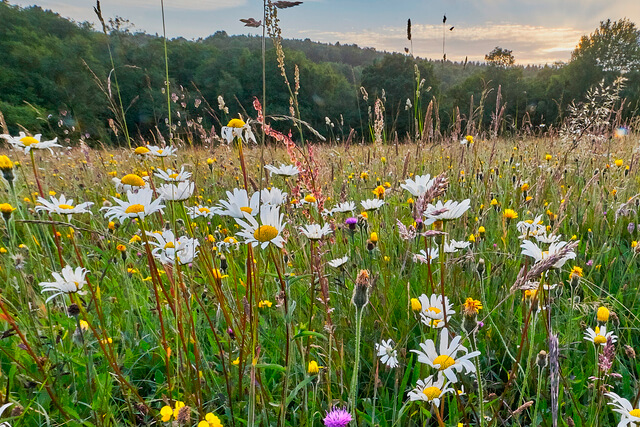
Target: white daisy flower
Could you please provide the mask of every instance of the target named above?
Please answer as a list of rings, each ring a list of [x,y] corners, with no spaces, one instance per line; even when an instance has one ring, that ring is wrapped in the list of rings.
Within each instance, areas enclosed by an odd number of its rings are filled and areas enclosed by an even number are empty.
[[[613,411],[621,414],[621,419],[617,426],[618,427],[626,427],[628,426],[633,427],[640,424],[640,409],[634,408],[630,401],[612,392],[609,392],[604,394],[613,401],[607,404],[612,406]]]
[[[11,135],[5,134],[0,135],[0,138],[6,139],[9,144],[11,144],[14,149],[18,149],[27,154],[29,153],[31,149],[48,149],[53,154],[52,147],[63,147],[57,143],[57,138],[47,141],[41,141],[41,134],[37,134],[34,136],[28,136],[23,132],[19,132],[19,136],[13,138]]]
[[[85,268],[78,267],[74,270],[72,267],[67,265],[60,273],[54,272],[52,274],[55,280],[54,282],[41,282],[40,285],[42,288],[41,292],[55,292],[45,301],[47,302],[59,295],[65,294],[78,293],[82,295],[87,292],[81,291],[86,282],[85,277],[88,272]]]
[[[192,207],[186,207],[187,213],[191,219],[200,218],[212,218],[216,214],[216,210],[214,208],[203,206],[196,206]]]
[[[262,204],[266,205],[279,206],[285,203],[289,193],[284,192],[278,188],[273,187],[270,189],[262,189],[260,192],[260,200]]]
[[[192,262],[198,254],[199,240],[182,236],[177,239],[171,230],[166,230],[162,232],[147,233],[148,236],[156,240],[154,241],[149,241],[149,244],[156,247],[151,251],[154,257],[164,264],[175,264],[177,262],[182,265],[187,264]]]
[[[183,181],[176,184],[164,184],[157,188],[158,193],[161,198],[167,201],[181,201],[186,200],[191,197],[195,188],[195,183],[187,181]]]
[[[328,262],[329,265],[334,268],[339,268],[346,264],[348,262],[349,258],[348,256],[343,256],[345,257],[334,259]]]
[[[556,242],[550,244],[548,251],[544,251],[532,241],[528,240],[524,240],[521,245],[522,250],[522,254],[533,258],[536,264],[537,263],[548,257],[557,253],[568,243],[564,241]],[[576,258],[576,253],[572,251],[568,253],[561,259],[552,266],[555,268],[561,268],[568,260]]]
[[[128,174],[120,178],[116,178],[118,177],[112,179],[116,187],[116,191],[119,193],[124,193],[129,191],[136,192],[142,188],[147,188],[147,183],[148,177],[143,178],[135,174]]]
[[[455,312],[447,296],[444,297],[444,307],[443,304],[442,296],[437,294],[433,294],[429,297],[423,293],[422,295],[418,297],[421,305],[420,314],[420,319],[423,324],[429,327],[438,329],[445,327],[444,316],[444,309],[446,306],[447,322],[449,322],[451,317]]]
[[[177,149],[171,146],[161,147],[149,145],[145,148],[149,149],[148,155],[150,155],[158,157],[167,157],[173,155],[177,152]]]
[[[37,202],[41,204],[41,206],[36,206],[34,210],[39,211],[45,210],[50,213],[64,214],[68,215],[86,213],[92,213],[88,208],[95,204],[92,202],[86,202],[73,206],[73,199],[66,199],[65,195],[60,195],[60,198],[56,198],[55,196],[51,196],[50,201],[47,200],[41,197],[38,198]]]
[[[474,372],[475,368],[471,359],[481,354],[478,350],[468,353],[468,349],[460,344],[462,337],[458,334],[449,344],[449,332],[447,328],[443,328],[440,334],[440,344],[437,352],[433,339],[420,344],[422,351],[416,350],[410,350],[418,355],[418,361],[437,369],[452,382],[458,382],[456,373],[470,372]],[[458,353],[463,353],[459,358]]]
[[[432,263],[438,259],[439,253],[439,249],[436,247],[432,247],[428,249],[428,253],[424,250],[420,250],[419,253],[413,255],[413,261],[423,263],[421,264]]]
[[[244,220],[236,218],[236,222],[243,228],[237,235],[244,238],[244,243],[250,244],[254,247],[260,245],[262,249],[266,248],[269,244],[273,244],[281,249],[285,243],[281,233],[287,222],[283,223],[283,215],[279,211],[280,208],[266,205],[261,207],[260,212],[260,223],[252,216],[248,213],[245,213]]]
[[[444,252],[447,253],[455,253],[459,250],[468,248],[471,244],[471,242],[465,241],[457,241],[453,239],[452,239],[447,242],[448,241],[445,241],[444,246]]]
[[[232,236],[228,236],[222,241],[216,243],[217,248],[221,251],[226,252],[228,252],[232,246],[234,249],[238,249],[240,244],[236,238]]]
[[[611,337],[613,343],[617,342],[617,336],[612,333],[614,332],[607,332],[606,326],[599,327],[597,325],[595,329],[589,328],[584,332],[584,339],[591,342],[595,345],[605,345],[609,337]]]
[[[155,171],[154,176],[158,176],[161,179],[167,182],[179,182],[186,181],[193,175],[189,172],[184,170],[184,167],[181,167],[180,171],[178,172],[171,169],[170,168],[165,171],[164,170],[158,169]]]
[[[385,204],[385,201],[380,199],[368,199],[360,202],[364,210],[367,211],[377,210]]]
[[[425,193],[430,189],[434,182],[436,178],[431,178],[430,173],[425,175],[419,175],[415,176],[415,180],[413,179],[406,179],[404,183],[399,186],[411,193],[414,197],[418,197]]]
[[[519,239],[526,239],[530,236],[534,236],[538,234],[546,232],[546,228],[543,223],[542,219],[542,215],[537,215],[534,220],[530,220],[520,221],[515,225],[520,234]]]
[[[228,200],[220,200],[219,204],[216,208],[216,213],[222,216],[229,216],[240,219],[244,218],[244,214],[247,213],[254,216],[258,214],[258,211],[260,199],[260,194],[257,192],[252,195],[251,199],[249,199],[247,191],[244,189],[240,189],[237,188],[226,192]]]
[[[461,202],[452,201],[450,200],[443,204],[440,200],[434,205],[429,203],[424,213],[425,221],[424,220],[425,225],[430,225],[437,221],[443,221],[456,219],[462,216],[470,207],[470,199],[466,199]]]
[[[440,400],[445,394],[454,392],[453,388],[448,388],[449,382],[444,377],[432,375],[423,380],[418,380],[417,383],[416,388],[409,392],[408,396],[411,401],[424,401],[432,403],[437,407],[440,405]]]
[[[299,227],[300,232],[305,235],[308,239],[313,240],[319,240],[323,238],[323,237],[332,233],[332,231],[329,224],[324,224],[322,227],[318,224],[311,224],[305,226]]]
[[[257,142],[250,126],[240,119],[231,119],[227,126],[222,127],[221,134],[222,138],[228,143],[230,143],[236,138],[240,138],[243,142],[247,143],[250,141]]]
[[[135,193],[127,191],[127,202],[114,197],[113,198],[117,205],[109,207],[104,207],[100,210],[106,210],[105,216],[111,220],[117,218],[122,224],[128,218],[138,218],[142,220],[147,216],[160,211],[166,206],[162,204],[163,199],[159,198],[152,202],[153,192],[151,189],[144,188]]]
[[[562,235],[547,234],[544,232],[540,233],[533,234],[533,237],[539,242],[549,244],[559,242],[562,237]]]
[[[284,176],[289,176],[287,177],[298,175],[301,171],[294,165],[286,165],[282,164],[278,167],[271,165],[265,165],[265,168],[275,175]]]
[[[377,356],[380,357],[381,362],[390,368],[394,368],[398,366],[397,350],[394,349],[393,345],[393,341],[390,339],[386,341],[382,340],[380,344],[376,343],[375,348],[377,352]]]
[[[347,201],[339,204],[334,207],[331,211],[333,213],[350,213],[356,210],[356,206],[355,202],[351,201]]]

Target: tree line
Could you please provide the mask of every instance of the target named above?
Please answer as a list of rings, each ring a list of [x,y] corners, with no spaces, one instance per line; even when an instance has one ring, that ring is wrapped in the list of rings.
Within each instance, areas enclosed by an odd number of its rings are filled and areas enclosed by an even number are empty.
[[[369,139],[376,99],[382,99],[386,138],[414,137],[430,103],[442,134],[461,126],[475,113],[479,131],[490,123],[500,93],[499,106],[504,106],[504,132],[515,132],[524,127],[549,129],[561,123],[571,102],[581,100],[588,89],[600,82],[623,74],[628,81],[623,92],[627,117],[637,114],[640,101],[640,31],[628,20],[604,21],[593,33],[582,38],[568,63],[539,66],[516,66],[508,49],[498,47],[488,54],[485,63],[436,61],[350,45],[316,43],[309,40],[283,40],[287,77],[293,83],[298,66],[300,86],[298,97],[300,118],[328,138],[342,139],[353,129],[357,137]],[[114,105],[125,111],[126,126],[133,137],[145,139],[168,131],[163,37],[133,31],[127,19],[115,18],[108,21],[106,34],[96,30],[92,24],[72,22],[37,6],[25,8],[11,5],[5,0],[0,3],[0,53],[0,107],[10,132],[15,133],[23,126],[31,131],[61,136],[72,142],[83,137],[88,143],[123,144],[124,139],[115,122]],[[167,42],[173,123],[177,132],[189,122],[196,122],[203,128],[217,130],[230,118],[238,115],[255,116],[252,104],[254,97],[262,98],[262,40],[254,36],[230,36],[221,31],[206,38],[195,40],[176,38]],[[276,51],[267,40],[266,63],[267,114],[284,117],[290,115],[290,95],[277,64]],[[285,120],[274,125],[285,131],[293,125]]]

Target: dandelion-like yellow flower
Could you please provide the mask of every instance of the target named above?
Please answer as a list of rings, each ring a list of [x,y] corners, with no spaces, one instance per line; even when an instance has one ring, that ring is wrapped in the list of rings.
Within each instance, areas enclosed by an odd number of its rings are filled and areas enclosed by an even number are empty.
[[[521,191],[527,191],[530,187],[528,183],[525,183],[521,185]]]
[[[478,233],[479,233],[481,237],[485,234],[486,230],[484,226],[480,226],[478,229]]]
[[[508,220],[510,220],[518,218],[518,215],[516,211],[511,209],[505,209],[502,216]]]
[[[120,252],[125,252],[126,250],[126,246],[122,244],[118,244],[116,247],[116,250]]]
[[[615,159],[615,164],[617,167],[621,167],[623,164],[624,163],[622,159],[617,159],[616,161]]]
[[[418,298],[411,298],[410,302],[412,311],[414,311],[419,312],[422,308],[422,306]]]
[[[473,144],[474,143],[474,139],[472,135],[467,135],[465,138],[466,140],[469,144]]]
[[[5,217],[10,216],[13,211],[17,209],[13,207],[12,206],[12,205],[8,203],[1,203],[0,206],[0,211]]]
[[[377,199],[384,199],[385,189],[383,186],[378,186],[371,192],[379,198]]]
[[[5,155],[1,155],[0,158],[0,170],[5,171],[9,171],[13,169],[13,164],[9,157]]]
[[[363,180],[367,180],[369,178],[369,174],[367,172],[363,172],[360,174],[360,178]]]
[[[313,375],[318,374],[320,368],[317,362],[313,360],[311,360],[308,365],[307,372],[308,370],[308,374]]]
[[[471,234],[468,239],[468,241],[474,243],[476,240],[475,235],[473,234]]]
[[[499,204],[498,203],[497,198],[496,200],[495,198],[491,200],[490,204],[491,206],[495,206]]]
[[[379,239],[378,236],[377,232],[372,232],[370,236],[370,238],[371,242],[376,243],[377,243]]]
[[[552,155],[550,154],[546,154],[545,156],[545,160],[550,161],[552,159]]]
[[[463,311],[465,315],[470,316],[476,315],[483,307],[481,301],[477,300],[473,300],[475,299],[468,297],[463,305]]]
[[[581,267],[577,266],[573,266],[570,272],[570,278],[572,278],[576,276],[579,277],[583,277],[583,270]]]

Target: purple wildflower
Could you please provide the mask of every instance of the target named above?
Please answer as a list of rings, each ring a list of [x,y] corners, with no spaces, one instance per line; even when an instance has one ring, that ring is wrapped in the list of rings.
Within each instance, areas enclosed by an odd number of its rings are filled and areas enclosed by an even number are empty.
[[[355,230],[355,228],[358,222],[358,219],[354,217],[350,217],[345,220],[345,224],[349,227],[350,230]]]
[[[330,411],[329,411],[324,419],[324,425],[327,427],[345,427],[352,421],[352,417],[350,413],[344,408],[334,408]]]
[[[590,259],[586,264],[587,266],[591,267],[593,264],[593,260]]]

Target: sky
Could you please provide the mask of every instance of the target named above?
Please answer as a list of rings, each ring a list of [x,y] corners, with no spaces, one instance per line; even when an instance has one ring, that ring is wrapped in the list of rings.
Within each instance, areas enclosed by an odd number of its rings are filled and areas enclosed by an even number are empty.
[[[542,64],[568,60],[581,36],[593,32],[602,20],[627,18],[640,26],[640,0],[305,0],[301,6],[279,11],[283,37],[309,39],[326,43],[357,44],[362,47],[373,47],[379,50],[402,52],[408,45],[406,30],[407,18],[412,20],[413,51],[415,55],[433,59],[441,59],[443,54],[443,15],[448,16],[444,34],[447,59],[454,61],[481,61],[487,53],[497,46],[512,50],[518,64]],[[230,34],[259,34],[261,29],[244,27],[238,19],[251,17],[262,20],[262,0],[164,0],[168,36],[195,39],[223,30]],[[120,16],[128,19],[135,25],[134,30],[143,31],[153,34],[162,32],[162,18],[160,0],[101,0],[104,17]],[[36,5],[77,21],[97,22],[92,7],[95,3],[90,0],[9,0],[21,6]]]

